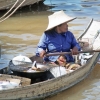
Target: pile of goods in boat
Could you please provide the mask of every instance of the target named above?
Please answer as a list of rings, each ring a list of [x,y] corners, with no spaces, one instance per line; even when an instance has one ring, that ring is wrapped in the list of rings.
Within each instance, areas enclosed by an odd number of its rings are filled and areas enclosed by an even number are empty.
[[[26,72],[32,72],[45,71],[49,69],[45,64],[41,64],[37,63],[36,62],[35,60],[32,65],[32,62],[29,58],[25,56],[20,55],[18,56],[17,56],[12,59],[12,64],[13,62],[14,66],[18,66],[14,69],[15,68],[12,66],[11,69],[12,69],[16,70],[15,69],[18,70]]]

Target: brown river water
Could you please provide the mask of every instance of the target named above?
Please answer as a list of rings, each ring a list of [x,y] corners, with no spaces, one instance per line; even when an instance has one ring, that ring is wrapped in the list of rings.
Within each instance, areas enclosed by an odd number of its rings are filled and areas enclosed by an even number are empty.
[[[0,37],[1,53],[0,64],[0,68],[3,68],[8,66],[10,60],[14,58],[13,57],[17,56],[20,54],[24,55],[29,57],[35,54],[36,47],[39,40],[42,34],[46,28],[48,24],[48,15],[49,15],[56,11],[61,10],[65,10],[65,12],[69,15],[77,17],[77,19],[69,23],[69,30],[73,32],[75,36],[76,37],[77,37],[83,33],[91,19],[92,18],[94,18],[94,20],[100,20],[100,15],[99,17],[100,11],[100,0],[84,0],[86,1],[77,0],[76,2],[73,0],[68,0],[68,2],[66,3],[67,0],[55,0],[51,2],[47,0],[45,0],[43,5],[38,5],[38,7],[31,6],[20,9],[11,17],[5,21],[1,23],[0,24]],[[100,64],[96,64],[95,68],[93,70],[89,76],[85,79],[76,85],[54,96],[46,98],[45,100],[100,100]],[[0,14],[1,16],[7,11],[2,11]],[[67,9],[71,8],[70,9],[70,10]]]

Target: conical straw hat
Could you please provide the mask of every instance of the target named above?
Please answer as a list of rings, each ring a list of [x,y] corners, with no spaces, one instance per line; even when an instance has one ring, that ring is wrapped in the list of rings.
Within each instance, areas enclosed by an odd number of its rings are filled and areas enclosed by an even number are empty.
[[[53,14],[49,16],[48,15],[49,22],[48,26],[46,30],[47,31],[63,23],[68,22],[69,22],[75,19],[75,16],[74,18],[69,16],[64,13],[64,11],[58,11]]]

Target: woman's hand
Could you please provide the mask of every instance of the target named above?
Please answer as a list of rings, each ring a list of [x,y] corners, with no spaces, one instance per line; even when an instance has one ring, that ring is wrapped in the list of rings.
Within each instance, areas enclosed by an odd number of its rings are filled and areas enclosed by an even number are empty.
[[[72,54],[73,55],[77,55],[78,53],[78,49],[79,48],[75,47],[71,50]]]
[[[47,51],[43,50],[40,52],[40,57],[44,58],[43,57],[45,56],[46,52]]]

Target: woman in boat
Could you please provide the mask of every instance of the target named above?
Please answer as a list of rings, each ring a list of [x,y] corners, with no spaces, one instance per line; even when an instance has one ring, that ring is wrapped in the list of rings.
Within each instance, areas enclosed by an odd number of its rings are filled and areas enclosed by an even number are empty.
[[[38,56],[44,58],[44,62],[45,61],[55,62],[58,58],[60,56],[53,56],[45,57],[46,52],[47,53],[62,52],[70,52],[71,50],[72,54],[72,55],[67,54],[66,56],[65,54],[66,61],[69,62],[74,62],[74,60],[72,56],[73,55],[79,54],[78,53],[78,52],[81,48],[79,44],[76,40],[72,32],[68,31],[68,25],[67,23],[75,19],[76,18],[73,18],[65,14],[64,11],[58,11],[48,17],[49,18],[49,22],[48,26],[46,30],[43,34],[39,42],[37,47],[36,56]]]

